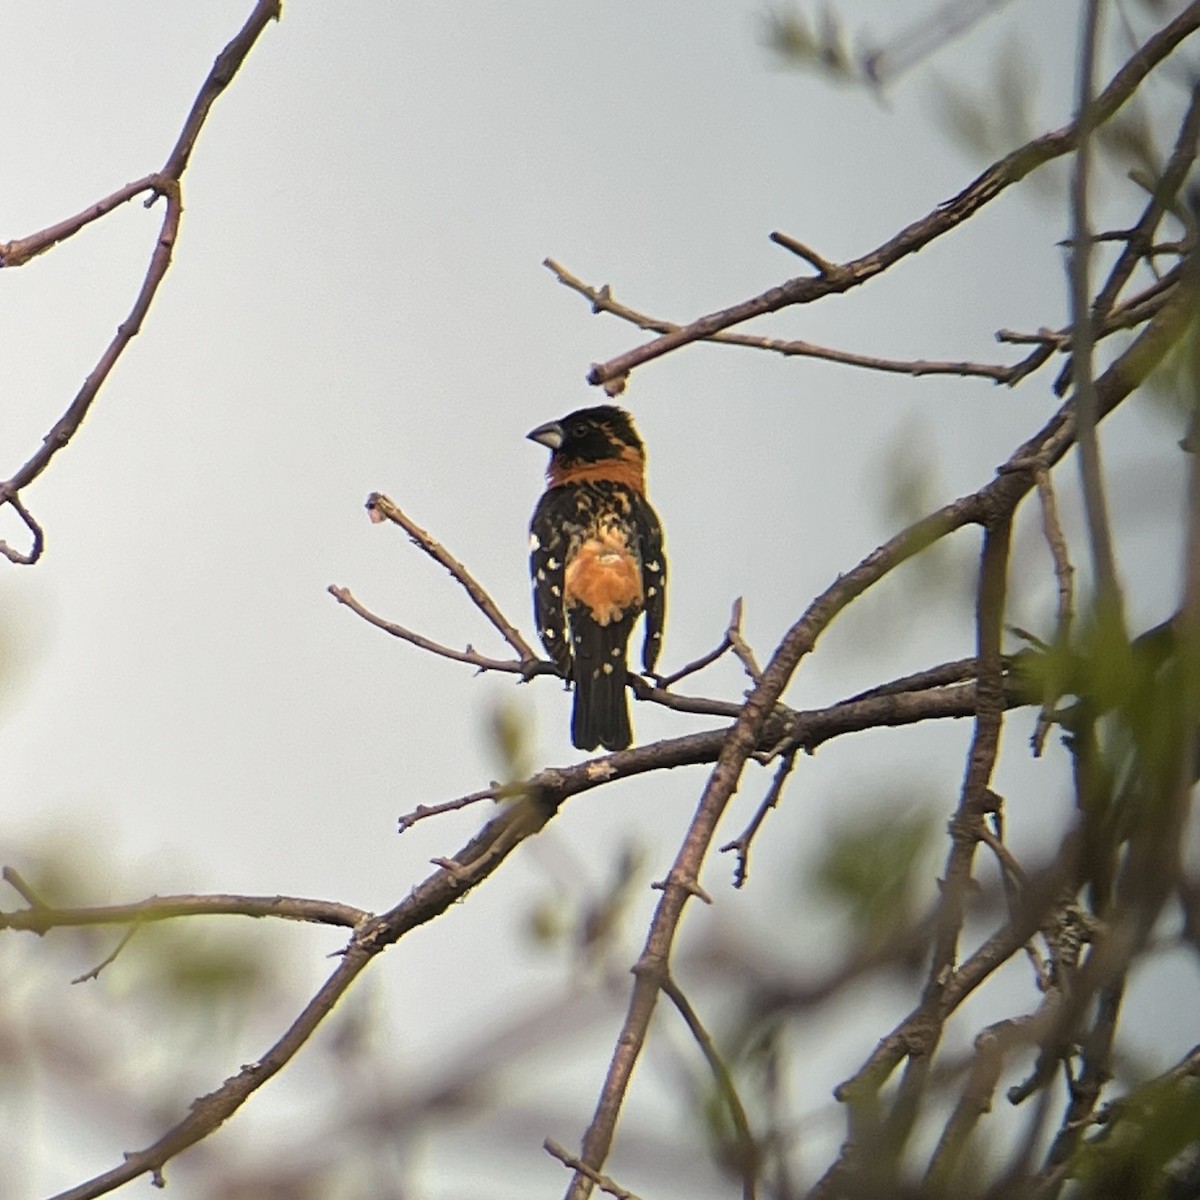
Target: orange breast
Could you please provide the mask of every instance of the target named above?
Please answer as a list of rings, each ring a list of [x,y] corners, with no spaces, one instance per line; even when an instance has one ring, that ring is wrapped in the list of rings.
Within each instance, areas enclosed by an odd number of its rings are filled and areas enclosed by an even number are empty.
[[[592,537],[585,541],[567,565],[564,574],[564,592],[568,605],[580,604],[586,607],[595,621],[602,626],[621,618],[631,609],[640,609],[642,601],[641,572],[636,558],[629,550],[623,538],[613,534],[604,539]]]

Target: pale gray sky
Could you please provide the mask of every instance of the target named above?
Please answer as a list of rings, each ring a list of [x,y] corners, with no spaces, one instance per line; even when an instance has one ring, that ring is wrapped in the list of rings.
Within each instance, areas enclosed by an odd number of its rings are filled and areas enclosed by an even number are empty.
[[[392,528],[368,525],[362,500],[381,489],[449,546],[529,635],[526,522],[541,486],[545,452],[522,439],[529,427],[595,400],[585,368],[645,338],[560,287],[540,264],[547,255],[631,305],[675,321],[728,305],[805,269],[766,237],[780,228],[836,259],[860,254],[959,190],[979,168],[938,126],[931,76],[980,90],[1010,37],[1037,63],[1036,132],[1070,118],[1074,7],[1019,3],[889,92],[885,102],[780,66],[762,43],[762,4],[308,4],[293,0],[213,111],[184,181],[185,218],[172,269],[148,319],[75,439],[24,497],[48,533],[41,565],[0,571],[5,686],[0,696],[0,859],[40,836],[76,838],[117,900],[181,890],[300,893],[387,908],[483,818],[476,810],[395,836],[397,813],[483,786],[498,769],[483,733],[493,704],[513,702],[536,723],[538,764],[575,761],[567,736],[569,698],[548,678],[524,688],[423,654],[368,627],[324,593],[338,582],[379,613],[449,644],[504,650],[453,582]],[[900,465],[922,482],[930,505],[976,488],[1056,404],[1045,375],[1012,393],[975,380],[914,380],[724,348],[694,347],[637,370],[625,398],[649,445],[651,494],[665,525],[673,571],[664,670],[693,659],[720,639],[734,596],[745,596],[748,636],[763,658],[811,597],[895,530],[894,481]],[[7,0],[1,96],[0,241],[38,230],[160,165],[213,58],[250,10],[247,1],[180,5]],[[459,909],[373,967],[413,1065],[564,979],[563,966],[529,948],[520,926],[559,855],[599,886],[623,840],[638,838],[652,879],[667,867],[705,774],[696,770],[626,785],[574,801],[546,837]],[[902,357],[1006,359],[992,332],[1063,322],[1062,207],[1016,191],[965,227],[856,294],[783,314],[759,328],[863,352]],[[89,370],[138,288],[160,216],[133,204],[2,280],[1,472],[27,457]],[[836,813],[905,796],[946,815],[955,801],[966,723],[835,743],[802,765],[756,851],[753,886],[731,893],[729,861],[714,858],[705,881],[718,908],[688,914],[689,941],[747,924],[801,960],[826,961],[819,933],[771,927]],[[900,672],[971,653],[969,589],[955,603],[891,588],[831,631],[788,694],[796,705],[824,703]],[[1119,531],[1133,618],[1140,628],[1172,610],[1177,579],[1162,546],[1180,502],[1171,426],[1138,405],[1118,416],[1108,443],[1116,487],[1135,481],[1141,499]],[[1066,801],[1061,762],[1030,766],[1015,718],[1001,775],[1016,845],[1032,852]],[[578,1052],[554,1137],[573,1144],[590,1112],[615,1024]],[[1045,629],[1054,594],[1048,555],[1025,523],[1012,618]],[[123,1131],[38,1168],[28,1183],[36,1195],[111,1164],[141,1133]],[[871,1043],[829,1021],[810,1081],[814,1108]],[[490,1195],[517,1195],[562,1173],[533,1140],[513,1151]],[[845,21],[882,37],[929,6],[869,0],[835,6]],[[268,1044],[258,1029],[242,1044],[214,1047],[198,1090],[209,1089]],[[434,1143],[420,1174],[429,1196],[453,1196],[467,1177]],[[642,740],[705,727],[702,719],[635,707]],[[315,931],[297,943],[315,980],[338,940]],[[282,1078],[252,1102],[245,1122],[268,1122],[288,1093]],[[752,770],[729,822],[732,837],[752,811],[765,781]],[[903,1011],[904,997],[864,999],[877,1036]],[[743,681],[728,665],[701,678],[713,694],[736,697]],[[1198,1036],[1164,1024],[1164,1062]],[[977,542],[959,534],[957,567],[970,568]],[[648,915],[654,896],[643,886],[634,918]],[[284,1011],[303,1003],[303,977]]]

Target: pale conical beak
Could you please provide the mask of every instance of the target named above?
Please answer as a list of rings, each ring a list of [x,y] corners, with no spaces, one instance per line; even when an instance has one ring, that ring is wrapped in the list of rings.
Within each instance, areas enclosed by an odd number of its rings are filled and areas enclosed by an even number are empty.
[[[528,439],[543,445],[555,452],[562,446],[564,439],[564,430],[558,422],[549,422],[534,429],[526,435]]]

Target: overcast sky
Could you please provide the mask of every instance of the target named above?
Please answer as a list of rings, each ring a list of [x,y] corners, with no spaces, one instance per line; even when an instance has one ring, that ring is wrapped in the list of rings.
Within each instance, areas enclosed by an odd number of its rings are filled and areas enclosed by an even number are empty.
[[[312,4],[291,0],[210,117],[184,181],[185,217],[172,268],[148,318],[75,439],[24,497],[48,534],[40,565],[0,570],[0,859],[18,865],[31,842],[71,843],[94,871],[97,902],[186,890],[310,895],[387,908],[484,819],[477,809],[396,836],[396,814],[484,786],[500,769],[485,733],[496,704],[516,704],[535,732],[537,766],[570,762],[569,699],[550,678],[525,687],[423,654],[369,627],[325,594],[337,582],[379,613],[450,645],[505,649],[453,582],[392,527],[369,525],[362,501],[383,490],[459,557],[531,639],[525,538],[546,461],[527,429],[601,398],[584,380],[587,367],[645,339],[560,286],[540,263],[547,256],[638,309],[679,322],[748,297],[806,268],[766,237],[782,229],[836,260],[861,254],[962,188],[982,165],[947,135],[941,87],[984,91],[1008,43],[1030,63],[1033,133],[1070,119],[1074,6],[1019,2],[891,89],[884,100],[782,66],[763,44],[763,4]],[[1010,393],[978,380],[898,377],[727,348],[693,347],[637,370],[626,397],[650,449],[650,493],[665,526],[672,576],[663,671],[693,659],[719,641],[735,596],[745,596],[747,635],[763,659],[810,599],[900,526],[896,494],[918,487],[926,508],[978,487],[1056,405],[1047,374]],[[213,57],[250,12],[249,0],[183,5],[7,0],[1,93],[0,242],[43,228],[162,164]],[[705,776],[700,770],[626,784],[573,801],[545,837],[429,933],[374,966],[413,1064],[564,981],[565,967],[521,936],[527,910],[563,876],[602,885],[624,840],[642,845],[647,865],[631,919],[630,958]],[[1049,174],[857,293],[779,315],[757,329],[896,358],[1009,359],[992,334],[1064,322],[1062,175]],[[16,469],[65,407],[133,300],[161,219],[134,203],[1,281],[0,474]],[[727,858],[713,858],[704,881],[718,907],[687,916],[688,944],[748,925],[801,961],[826,962],[830,949],[772,925],[838,812],[918,802],[942,821],[957,797],[968,724],[833,743],[802,765],[756,854],[754,887],[733,894]],[[944,563],[964,581],[940,595],[914,571],[838,623],[795,679],[786,699],[807,707],[972,650],[970,570],[978,539],[966,531]],[[1137,484],[1117,532],[1135,628],[1168,615],[1177,595],[1178,431],[1141,401],[1115,418],[1107,447],[1116,490]],[[1032,851],[1064,812],[1063,762],[1027,763],[1028,718],[1015,717],[1000,775],[1017,852]],[[1028,520],[1020,527],[1011,620],[1047,632],[1055,593],[1049,558]],[[844,1042],[814,1033],[814,1107],[904,1009],[896,997],[863,999],[874,1033]],[[552,1137],[573,1145],[589,1112],[616,1026],[602,1025]],[[112,1164],[138,1132],[47,1164],[29,1182],[38,1193]],[[847,24],[883,39],[928,6],[867,0],[835,6]],[[561,1185],[533,1139],[490,1195]],[[711,726],[704,719],[634,706],[640,740]],[[312,932],[294,990],[297,1011],[338,939]],[[205,1090],[267,1046],[260,1040],[213,1050]],[[430,1154],[424,1195],[456,1195],[464,1168]],[[1180,1014],[1161,1024],[1163,1063],[1200,1038]],[[731,838],[752,812],[765,781],[752,767],[728,822]],[[724,663],[694,689],[736,699],[745,681]],[[1062,472],[1066,519],[1076,521],[1073,466]],[[24,536],[8,513],[0,537]]]

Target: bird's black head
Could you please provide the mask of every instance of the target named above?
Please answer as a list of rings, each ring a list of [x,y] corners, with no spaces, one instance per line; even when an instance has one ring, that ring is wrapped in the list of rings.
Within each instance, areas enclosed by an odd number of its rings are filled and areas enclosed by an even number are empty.
[[[586,463],[603,462],[617,457],[626,458],[631,452],[641,458],[645,450],[629,413],[613,405],[603,405],[576,411],[561,419],[540,426],[530,432],[526,437],[549,448],[558,462]]]

